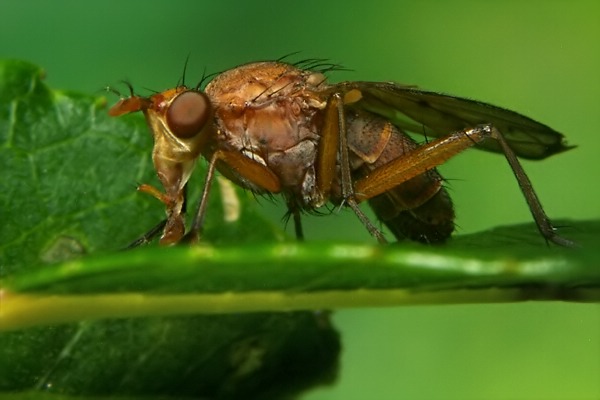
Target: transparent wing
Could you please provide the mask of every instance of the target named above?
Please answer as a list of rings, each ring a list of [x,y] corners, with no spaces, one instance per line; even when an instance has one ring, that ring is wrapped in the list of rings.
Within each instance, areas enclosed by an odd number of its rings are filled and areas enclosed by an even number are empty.
[[[478,125],[491,123],[500,131],[518,156],[531,159],[541,159],[572,148],[566,145],[563,135],[547,126],[515,112],[488,104],[472,100],[417,89],[412,87],[391,83],[353,82],[346,82],[335,85],[336,90],[340,90],[345,93],[353,89],[360,90],[362,98],[351,106],[366,110],[384,117],[403,130],[415,133],[438,137],[460,130]],[[476,147],[495,152],[503,152],[495,141],[490,140]]]

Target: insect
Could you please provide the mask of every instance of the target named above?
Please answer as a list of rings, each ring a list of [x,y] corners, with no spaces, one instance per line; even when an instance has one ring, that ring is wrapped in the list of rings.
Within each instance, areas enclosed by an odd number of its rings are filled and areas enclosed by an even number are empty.
[[[160,243],[166,245],[178,243],[184,236],[193,241],[200,237],[208,197],[216,170],[233,182],[258,194],[281,193],[294,222],[296,237],[303,239],[301,215],[330,203],[350,207],[370,233],[380,242],[386,242],[383,232],[360,210],[359,203],[367,201],[379,219],[397,238],[432,243],[445,241],[454,230],[454,212],[452,203],[436,167],[467,148],[473,147],[504,154],[518,182],[541,234],[547,241],[569,247],[574,243],[558,235],[543,209],[530,181],[517,158],[542,159],[569,149],[562,135],[549,127],[517,113],[480,102],[422,90],[394,83],[356,82],[328,83],[324,74],[331,66],[309,61],[297,64],[275,61],[245,64],[219,74],[202,90],[181,85],[147,97],[131,94],[114,105],[109,112],[113,117],[142,110],[154,137],[153,162],[165,192],[146,184],[138,188],[165,203],[167,219],[153,229],[143,240],[162,232]],[[202,156],[209,162],[202,195],[193,223],[187,235],[184,223],[185,189],[197,159]],[[423,133],[434,140],[419,145],[406,132]]]

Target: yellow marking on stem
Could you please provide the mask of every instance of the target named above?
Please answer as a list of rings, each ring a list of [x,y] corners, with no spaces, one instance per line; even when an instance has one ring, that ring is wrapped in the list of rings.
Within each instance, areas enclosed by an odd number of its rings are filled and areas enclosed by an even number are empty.
[[[334,290],[308,293],[278,292],[229,292],[209,294],[180,294],[166,295],[131,293],[85,295],[45,295],[2,293],[2,306],[0,310],[0,331],[23,329],[29,327],[111,318],[125,318],[204,314],[223,314],[247,312],[283,312],[297,310],[314,310],[347,308],[431,304],[450,304],[504,302],[525,300],[518,288],[502,289],[474,290],[414,291],[403,289],[376,290],[378,289]]]

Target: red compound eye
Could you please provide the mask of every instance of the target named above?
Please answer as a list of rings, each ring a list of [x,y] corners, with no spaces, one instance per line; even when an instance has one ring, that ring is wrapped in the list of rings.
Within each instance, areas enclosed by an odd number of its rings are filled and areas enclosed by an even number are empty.
[[[176,97],[170,105],[166,115],[167,124],[173,134],[178,137],[184,139],[193,137],[200,132],[206,123],[210,115],[210,102],[208,98],[203,92],[190,90],[183,93]]]

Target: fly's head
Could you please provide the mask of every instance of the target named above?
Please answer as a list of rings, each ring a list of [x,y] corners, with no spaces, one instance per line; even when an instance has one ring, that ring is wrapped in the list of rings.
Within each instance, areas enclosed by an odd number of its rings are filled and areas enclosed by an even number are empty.
[[[109,115],[118,116],[139,111],[143,112],[154,138],[153,161],[156,172],[164,188],[164,193],[148,185],[142,185],[139,189],[152,195],[164,203],[167,209],[167,224],[161,242],[165,243],[176,242],[183,233],[183,217],[185,198],[185,187],[195,165],[195,161],[207,145],[214,130],[213,117],[213,108],[208,97],[204,92],[183,86],[179,86],[147,97],[135,95],[131,89],[131,96],[122,99],[109,110]]]
[[[109,110],[109,115],[116,116],[139,111],[143,112],[154,137],[155,142],[153,155],[157,157],[173,161],[183,161],[197,158],[207,141],[212,131],[213,108],[207,95],[202,91],[188,88],[183,85],[175,88],[166,90],[148,97],[139,96],[132,93],[129,97],[122,99]]]

